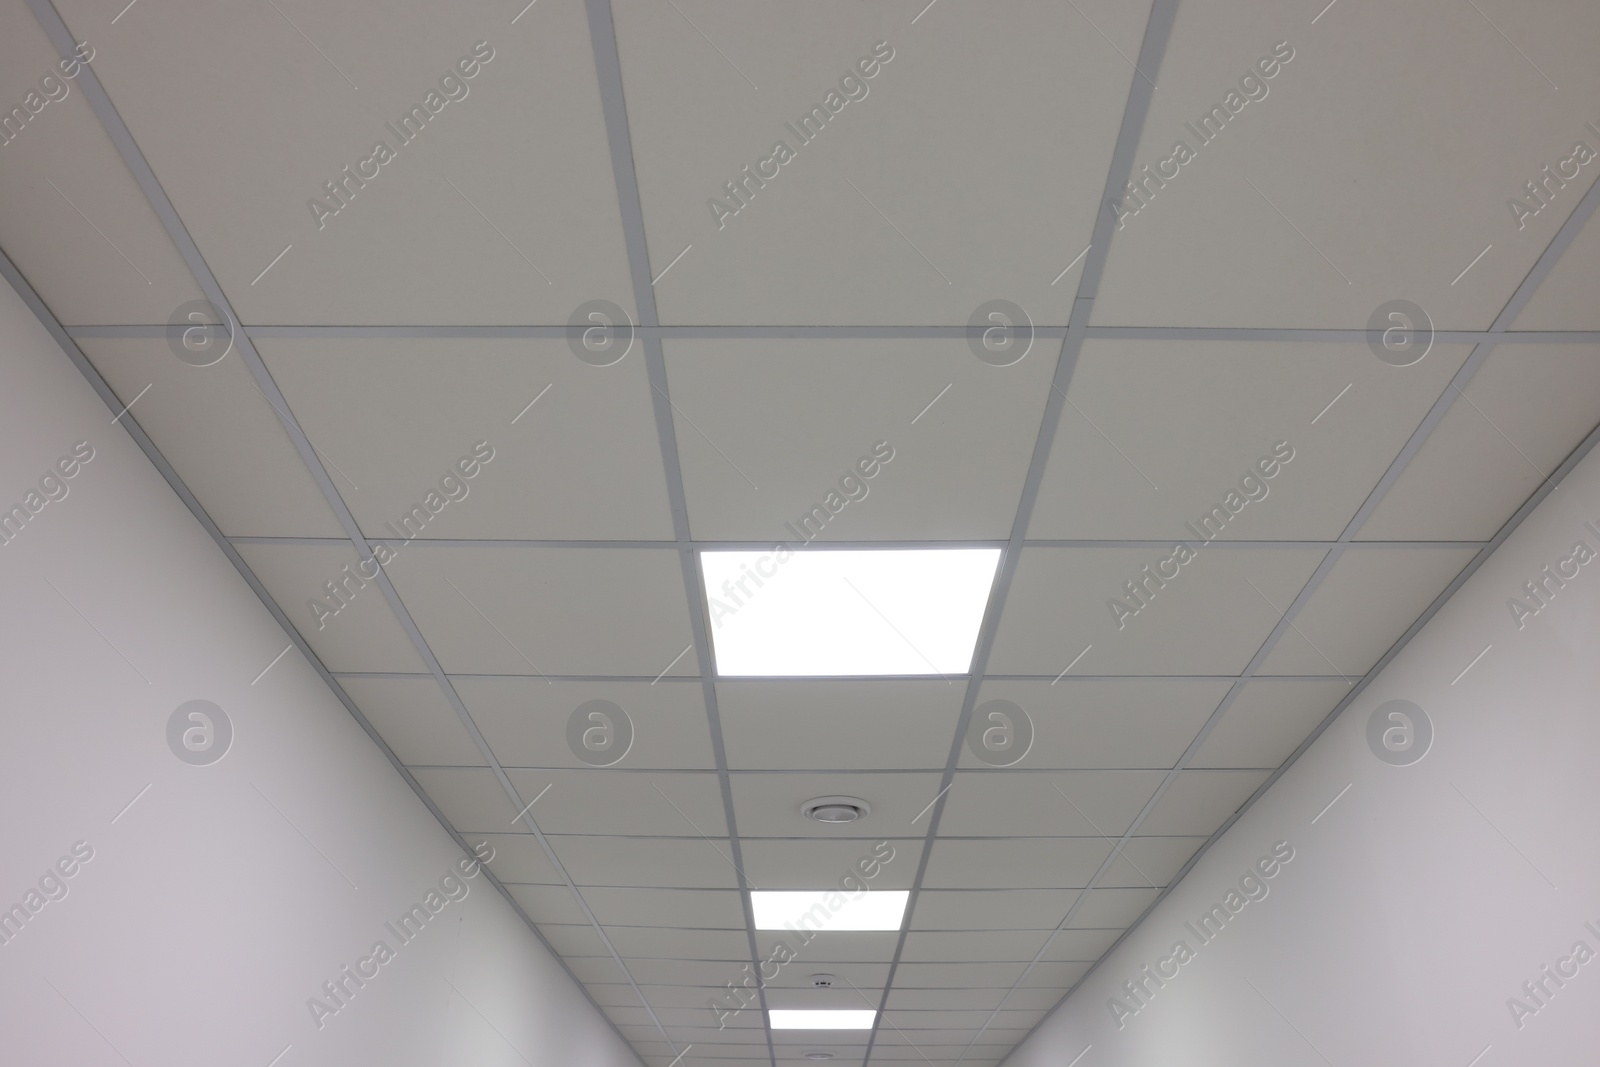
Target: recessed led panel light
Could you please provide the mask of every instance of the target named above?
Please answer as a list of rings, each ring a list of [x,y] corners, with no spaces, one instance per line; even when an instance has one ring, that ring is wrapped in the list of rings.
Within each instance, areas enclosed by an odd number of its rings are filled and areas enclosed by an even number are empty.
[[[969,669],[1001,549],[834,550],[805,547],[764,552],[708,551],[701,555],[717,670],[721,676],[856,676],[965,674]]]
[[[853,899],[847,892],[830,891],[751,891],[751,897],[756,930],[898,931],[901,927],[909,895],[906,890],[870,890]]]
[[[876,1009],[768,1009],[770,1027],[775,1030],[870,1030],[875,1022]]]

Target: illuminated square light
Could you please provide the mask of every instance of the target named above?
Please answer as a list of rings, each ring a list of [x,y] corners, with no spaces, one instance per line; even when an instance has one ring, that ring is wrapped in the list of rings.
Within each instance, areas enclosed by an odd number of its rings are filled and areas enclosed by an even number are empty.
[[[701,555],[717,672],[723,677],[808,676],[960,675],[968,672],[1001,553],[999,548],[847,550],[804,548],[767,551],[705,551]]]
[[[875,1009],[768,1009],[769,1025],[775,1030],[869,1030],[873,1027],[877,1013]]]
[[[907,890],[870,890],[853,899],[847,892],[829,891],[751,891],[751,897],[756,930],[898,931],[901,927],[909,896]]]

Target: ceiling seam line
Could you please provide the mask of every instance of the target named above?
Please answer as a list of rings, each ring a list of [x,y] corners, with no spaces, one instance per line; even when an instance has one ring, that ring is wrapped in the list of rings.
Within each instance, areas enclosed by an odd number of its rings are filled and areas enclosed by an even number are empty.
[[[273,408],[304,462],[362,559],[375,558],[357,524],[260,357],[245,330],[236,327],[238,319],[220,285],[97,76],[85,66],[82,84],[86,98],[203,293],[229,321],[230,332],[238,347],[240,358]],[[522,807],[521,798],[492,753],[380,564],[374,579],[405,630],[515,806]],[[50,0],[27,0],[34,16],[61,55],[75,54],[74,38]],[[530,816],[528,825],[587,913],[587,907],[573,882]],[[614,949],[610,950],[631,983],[633,978]],[[611,948],[602,928],[594,922],[596,933]],[[512,901],[514,908],[521,914],[521,906]],[[668,1045],[677,1048],[668,1036]]]
[[[701,606],[697,561],[689,527],[686,500],[677,446],[649,261],[648,243],[621,70],[620,49],[610,0],[584,0],[629,270],[657,433],[689,619],[729,843],[743,913],[757,1000],[770,1067],[777,1067],[775,1043],[771,1029],[749,882],[746,876],[720,719],[709,633]]]
[[[1107,262],[1116,219],[1109,207],[1132,171],[1154,91],[1153,77],[1160,68],[1176,17],[1179,0],[1152,0],[1134,70],[1151,74],[1143,80],[1130,77],[1128,93],[1112,150],[1105,184],[1096,206],[1094,226],[1051,383],[1009,539],[974,649],[969,679],[941,783],[941,793],[933,800],[925,843],[914,878],[874,1024],[868,1038],[862,1067],[867,1067],[871,1059],[934,848],[950,788],[954,783],[961,752],[1011,584],[1019,567],[1022,549],[1076,366],[1083,347],[1098,286]],[[982,1033],[979,1029],[967,1051]]]
[[[1553,475],[1546,479],[1513,515],[1495,538],[1485,545],[1419,620],[1414,623],[1377,663],[1373,665],[1288,760],[1208,839],[1180,872],[1180,878],[1218,840],[1227,827],[1248,811],[1276,778],[1285,772],[1357,695],[1371,678],[1408,644],[1425,619],[1432,617],[1445,601],[1484,561],[1531,509],[1528,504],[1536,498],[1541,499],[1554,488]],[[1366,500],[1341,535],[1341,542],[1348,542],[1373,513],[1447,412],[1495,347],[1496,338],[1479,342],[1469,354]],[[1600,179],[1591,185],[1496,316],[1491,331],[1504,330],[1520,313],[1600,204]],[[1099,966],[1098,960],[1061,998],[1012,1050],[1020,1046],[1061,1008],[1077,989]],[[1141,924],[1160,900],[1179,881],[1175,877],[1122,936],[1127,937]],[[1595,435],[1593,430],[1580,447],[1584,452],[1593,446]],[[1129,832],[1136,828],[1147,812],[1142,811]],[[1579,450],[1575,450],[1569,461],[1574,463]],[[1231,701],[1235,690],[1231,690],[1225,701]],[[1069,915],[1063,919],[1063,927],[1072,913],[1069,908]],[[1209,730],[1213,723],[1209,721],[1203,729]],[[1341,548],[1329,554],[1343,554]],[[1011,1056],[1008,1052],[1002,1063]]]
[[[553,550],[674,549],[681,544],[674,540],[584,542],[565,540],[475,539],[418,538],[403,542],[394,539],[368,537],[370,544],[411,544],[428,548],[524,548]],[[1356,549],[1445,548],[1481,548],[1485,540],[1347,540],[1342,538],[1295,540],[1212,540],[1207,547],[1238,550],[1329,548],[1343,544]],[[850,551],[937,546],[944,548],[1008,548],[1009,541],[881,541],[838,541],[812,545],[816,551]],[[1164,539],[1023,539],[1022,548],[1077,549],[1164,548],[1185,539],[1176,537]],[[227,538],[233,544],[329,545],[346,543],[345,537],[278,535],[240,535]],[[773,541],[737,541],[703,540],[686,542],[691,548],[701,551],[759,551],[771,548]]]
[[[132,439],[211,538],[308,663],[452,839],[463,849],[464,854],[477,855],[464,836],[449,820],[336,679],[206,511],[131,412],[121,422]],[[77,346],[4,251],[0,249],[0,272],[111,411],[122,411],[120,398]],[[498,876],[486,867],[481,869],[522,922],[583,991],[586,998],[604,1017],[604,1012],[565,961],[526,914]],[[623,1038],[615,1023],[606,1017],[607,1024]]]
[[[473,339],[564,339],[568,334],[568,326],[555,324],[455,325],[312,325],[240,324],[239,328],[254,339],[382,338]],[[966,326],[822,326],[792,325],[704,326],[658,324],[635,327],[641,336],[688,339],[842,339],[965,340]],[[1360,328],[1279,328],[1195,326],[1089,326],[1085,337],[1095,340],[1210,341],[1328,343],[1367,343],[1368,331]],[[1600,343],[1600,330],[1503,330],[1492,328],[1481,330],[1433,329],[1436,344],[1472,344],[1487,340],[1508,344]],[[169,337],[172,328],[168,324],[83,324],[63,327],[72,339],[128,339]],[[1064,336],[1067,326],[1035,324],[1035,336],[1053,340]]]

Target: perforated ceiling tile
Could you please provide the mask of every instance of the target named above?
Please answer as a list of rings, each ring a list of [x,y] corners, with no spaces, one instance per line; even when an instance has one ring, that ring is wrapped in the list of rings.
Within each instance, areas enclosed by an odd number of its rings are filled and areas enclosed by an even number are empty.
[[[664,673],[694,673],[691,636],[678,556],[671,551],[652,549],[593,549],[437,546],[413,543],[401,546],[398,561],[387,569],[421,632],[428,639],[444,669],[452,673],[561,674],[620,674],[651,678]]]
[[[1582,228],[1515,320],[1514,327],[1519,330],[1600,330],[1600,303],[1594,299],[1594,279],[1600,272],[1600,226],[1591,219]],[[1569,193],[1573,202],[1578,200],[1582,190],[1570,187],[1559,189],[1551,184],[1546,193]],[[1600,135],[1587,128],[1585,140],[1591,148],[1600,147]]]
[[[1494,350],[1359,532],[1361,539],[1442,539],[1485,540],[1493,535],[1596,425],[1596,411],[1600,409],[1600,346],[1588,345],[1504,345]]]
[[[260,390],[236,351],[227,351],[228,340],[220,335],[203,339],[208,348],[193,354],[182,347],[181,334],[176,349],[162,338],[83,339],[80,346],[129,409],[128,413],[153,439],[220,528],[229,536],[343,537],[346,533],[285,431],[278,411]],[[178,351],[197,361],[217,360],[201,367],[179,357]],[[341,476],[330,458],[329,474],[336,479]],[[241,466],[250,469],[250,478],[239,477]]]
[[[1246,684],[1199,748],[1189,766],[1197,767],[1274,768],[1280,765],[1352,688],[1341,679],[1313,681],[1296,679],[1256,681]]]
[[[1197,770],[1184,772],[1177,777],[1138,828],[1143,835],[1210,835],[1269,777],[1266,771]]]
[[[677,11],[634,0],[615,9],[645,220],[652,235],[650,266],[664,321],[679,323],[963,323],[980,303],[1002,293],[1040,322],[1064,322],[1076,270],[1052,287],[1089,241],[1117,129],[1115,116],[1127,94],[1145,12],[1098,0],[1073,9],[1032,1],[996,17],[952,5],[918,16],[919,3],[863,6],[844,2],[757,12],[729,0],[698,0]],[[1020,143],[1032,144],[1036,166],[995,170],[990,163]],[[1107,106],[1054,108],[1045,101],[1091,99]],[[956,66],[985,71],[983,79],[949,79]],[[939,148],[953,141],[964,147],[954,155]]]
[[[1210,540],[1337,539],[1471,350],[1466,345],[1437,345],[1420,364],[1398,369],[1375,359],[1366,344],[1102,340],[1090,339],[1080,355],[1029,531],[1030,538],[1180,539],[1196,546]]]
[[[319,544],[239,544],[237,550],[327,668],[333,671],[388,671],[421,673],[426,667],[378,585],[359,576],[362,558],[347,541]],[[329,590],[330,583],[339,596]]]
[[[1093,313],[1095,325],[1237,326],[1363,329],[1377,307],[1399,297],[1421,304],[1438,327],[1486,329],[1579,200],[1571,186],[1522,226],[1506,202],[1547,165],[1555,165],[1586,132],[1600,78],[1583,45],[1600,31],[1600,11],[1574,7],[1560,18],[1525,21],[1517,47],[1539,61],[1525,63],[1497,28],[1519,21],[1517,5],[1500,2],[1444,9],[1343,6],[1319,18],[1263,0],[1236,0],[1219,6],[1180,8],[1133,164],[1136,197],[1104,207],[1121,215]],[[1426,198],[1371,198],[1368,179],[1379,172],[1387,189],[1429,188]],[[1418,56],[1404,42],[1423,35],[1435,44]],[[1483,140],[1456,136],[1459,124],[1469,124]],[[1447,183],[1435,179],[1444,169],[1456,176]]]
[[[613,767],[630,770],[673,768],[712,770],[715,766],[701,686],[691,680],[664,678],[653,684],[648,681],[554,681],[533,674],[525,677],[455,676],[450,680],[501,764],[507,767]]]
[[[564,339],[267,338],[258,341],[261,356],[313,444],[348,477],[348,502],[364,533],[374,539],[669,539],[672,531],[665,481],[642,354],[636,351],[612,366],[595,367],[576,358]]]
[[[102,33],[86,33],[66,59],[61,58],[26,5],[17,4],[0,11],[0,95],[6,102],[5,125],[0,131],[0,197],[9,208],[0,215],[0,246],[19,264],[59,321],[69,325],[117,323],[166,323],[176,310],[202,295],[158,219],[89,106],[83,87],[85,69],[101,69],[109,40]]]
[[[784,542],[796,548],[810,541],[910,538],[926,541],[1005,538],[1011,531],[1060,344],[1039,338],[1021,361],[1003,368],[980,361],[962,338],[915,340],[668,340],[664,347],[691,529],[696,539]]]
[[[1002,618],[989,666],[991,671],[1054,678],[1070,668],[1085,674],[1233,674],[1244,669],[1322,559],[1323,550],[1290,548],[1253,549],[1203,545],[1183,564],[1168,545],[1144,548],[1025,548]]]
[[[192,0],[131,13],[109,31],[105,9],[85,0],[62,0],[61,13],[80,39],[107,40],[93,64],[243,322],[298,325],[364,323],[564,323],[579,304],[597,298],[632,305],[617,201],[584,5],[573,0],[546,0],[514,25],[502,6],[475,0],[442,9],[419,6],[377,27],[362,5],[251,7],[217,11]],[[206,91],[173,94],[174,70]],[[247,49],[217,50],[215,40],[250,41]]]
[[[930,769],[944,766],[963,695],[961,688],[937,679],[921,680],[724,680],[716,684],[729,769]]]
[[[1476,548],[1405,548],[1391,549],[1365,548],[1346,551],[1319,585],[1298,616],[1293,632],[1285,635],[1260,667],[1261,674],[1334,674],[1353,678],[1367,672],[1474,556]]]
[[[375,677],[344,677],[338,682],[402,762],[408,765],[439,765],[484,766],[484,757],[434,679],[430,677],[391,678]]]
[[[1004,723],[990,716],[1015,714],[997,701],[1009,702],[1026,714],[1033,741],[1015,765],[1024,768],[1167,768],[1174,765],[1230,687],[1221,679],[1082,679],[1069,673],[1060,679],[1031,681],[985,680],[978,694],[974,715],[984,730]],[[977,758],[983,747],[981,733],[975,744],[964,745],[959,766],[966,769],[982,768],[988,761]]]

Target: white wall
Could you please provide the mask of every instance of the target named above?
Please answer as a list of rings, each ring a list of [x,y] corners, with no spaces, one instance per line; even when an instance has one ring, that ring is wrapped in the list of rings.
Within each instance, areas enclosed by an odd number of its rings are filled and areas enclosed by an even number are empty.
[[[1507,603],[1546,565],[1570,557],[1577,541],[1600,553],[1600,455],[1589,455],[1571,473],[1268,792],[1228,831],[1149,917],[1007,1061],[1014,1067],[1099,1067],[1170,1064],[1284,1067],[1295,1065],[1421,1064],[1459,1067],[1516,1064],[1592,1064],[1600,1061],[1600,956],[1582,965],[1571,954],[1600,953],[1600,846],[1600,558],[1582,566],[1535,616],[1518,619]],[[1369,747],[1366,730],[1375,710],[1393,699],[1414,702],[1432,720],[1433,745],[1420,760],[1403,767],[1386,763]],[[1295,854],[1268,882],[1265,898],[1244,904],[1209,945],[1187,929],[1280,841]],[[1170,953],[1181,938],[1195,955],[1119,1027],[1107,1002],[1129,981]],[[1538,1006],[1521,988],[1547,965],[1577,972],[1561,986],[1547,978],[1536,1014],[1511,1010],[1510,997]]]
[[[0,914],[18,904],[25,914],[0,932],[0,1062],[21,1064],[267,1066],[380,1064],[636,1067],[638,1060],[483,876],[445,884],[454,895],[407,945],[383,927],[425,896],[464,854],[296,650],[252,682],[289,641],[242,579],[19,298],[0,285],[0,509],[16,504],[80,441],[94,454],[0,550],[0,724]],[[223,759],[202,767],[181,761],[167,743],[167,721],[179,704],[211,700],[230,718],[235,736]],[[345,965],[356,965],[382,939],[396,955],[319,1026],[306,1002]],[[72,877],[46,877],[63,856]]]

